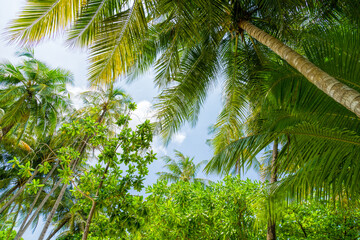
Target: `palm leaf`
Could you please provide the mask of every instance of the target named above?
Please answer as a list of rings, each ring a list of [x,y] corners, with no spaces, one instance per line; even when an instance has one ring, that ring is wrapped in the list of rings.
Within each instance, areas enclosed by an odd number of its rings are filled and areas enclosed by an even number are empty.
[[[11,40],[16,41],[22,44],[32,43],[33,44],[42,40],[46,37],[51,37],[57,35],[55,34],[64,29],[72,23],[77,15],[84,1],[80,0],[43,0],[45,1],[28,0],[25,8],[20,14],[19,18],[13,21],[9,27],[9,31]]]

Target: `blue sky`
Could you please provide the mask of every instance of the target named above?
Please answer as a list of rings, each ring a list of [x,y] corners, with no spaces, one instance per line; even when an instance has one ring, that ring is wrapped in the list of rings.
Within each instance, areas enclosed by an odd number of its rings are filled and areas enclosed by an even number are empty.
[[[210,92],[201,112],[196,128],[185,127],[176,135],[167,147],[163,146],[160,138],[156,137],[153,146],[159,157],[165,154],[173,157],[173,150],[176,149],[189,156],[194,157],[196,162],[210,159],[212,155],[212,149],[204,142],[211,137],[208,133],[208,127],[215,122],[217,114],[221,111],[221,87],[219,84]],[[69,87],[69,91],[74,95],[87,89],[88,85],[86,78],[87,70],[86,51],[67,48],[61,35],[54,40],[46,41],[39,45],[35,49],[35,57],[54,67],[60,67],[71,71],[74,75],[75,80],[74,85]],[[125,85],[125,83],[119,83],[133,98],[138,105],[138,109],[136,113],[138,120],[142,120],[151,115],[151,108],[154,98],[158,92],[153,83],[154,73],[150,71],[138,80],[129,85]],[[13,19],[24,4],[25,0],[0,0],[0,31],[1,35],[0,44],[0,61],[8,60],[15,64],[18,60],[15,56],[15,52],[19,50],[16,46],[7,44],[4,38],[5,28],[11,19]],[[150,166],[150,171],[146,181],[146,185],[150,185],[156,182],[157,177],[156,172],[162,171],[163,162],[159,159]],[[199,173],[198,177],[204,177],[216,181],[222,178],[214,175],[206,176],[203,173]],[[243,177],[248,177],[253,179],[257,179],[257,175],[253,172],[250,172]],[[29,231],[24,239],[32,239]],[[38,234],[36,230],[33,236]]]

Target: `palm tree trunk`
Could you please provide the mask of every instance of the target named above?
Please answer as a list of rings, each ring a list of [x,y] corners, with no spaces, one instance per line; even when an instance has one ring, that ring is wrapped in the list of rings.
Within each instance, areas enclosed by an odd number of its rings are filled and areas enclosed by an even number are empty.
[[[96,201],[94,200],[92,204],[91,210],[90,210],[88,218],[86,224],[84,232],[82,238],[82,240],[87,240],[88,235],[89,231],[89,229],[93,215],[95,211],[96,205]],[[101,189],[107,172],[110,165],[110,160],[107,164],[104,172],[100,183],[99,184],[96,194],[96,197],[98,197],[100,190]]]
[[[34,200],[33,201],[32,205],[31,205],[26,217],[25,218],[20,228],[21,229],[23,228],[31,214],[40,196],[43,189],[43,187],[41,187],[38,191],[38,192]],[[53,173],[59,164],[59,162],[57,162],[53,167],[49,173],[48,173],[46,177],[43,181],[43,184],[46,184],[47,181]],[[51,194],[50,192],[49,197]]]
[[[0,218],[4,217],[5,219],[3,222],[2,226],[1,227],[0,231],[3,231],[6,227],[6,222],[7,216],[10,216],[16,207],[16,204],[14,204],[14,205],[11,209],[6,211],[4,215],[5,216],[3,216]]]
[[[278,140],[276,139],[273,144],[273,148],[271,164],[271,170],[270,183],[271,185],[277,182],[277,167],[278,147]],[[273,217],[271,213],[268,221],[267,232],[267,240],[275,240],[276,238],[276,224],[274,216]],[[270,208],[270,214],[272,211],[271,206]]]
[[[329,96],[342,105],[360,117],[360,94],[355,90],[340,82],[316,66],[304,57],[293,50],[277,39],[268,34],[247,21],[241,21],[238,26],[246,31],[251,36],[256,39],[261,43],[268,47],[298,71],[312,83]]]
[[[0,214],[17,198],[23,191],[26,187],[27,183],[30,183],[34,178],[38,172],[38,170],[35,170],[31,177],[26,181],[23,185],[13,196],[10,200],[6,202],[2,208],[0,210]]]
[[[23,228],[19,230],[14,240],[19,240],[25,232],[28,227],[29,227],[31,223],[39,213],[40,212],[42,208],[45,204],[50,196],[56,189],[59,185],[60,185],[61,181],[60,179],[53,187],[50,191],[44,198],[40,204],[37,208],[36,212],[34,213],[30,219]]]
[[[53,217],[58,207],[59,206],[68,185],[69,184],[64,184],[52,209],[50,213],[47,218],[46,222],[40,235],[38,240],[43,240],[47,231],[48,227],[49,227]]]
[[[46,240],[50,240],[64,225],[69,221],[69,218],[68,218],[65,220],[55,229],[53,231],[48,237]]]
[[[23,198],[21,198],[20,202],[19,202],[17,211],[15,216],[12,222],[12,224],[9,230],[8,229],[7,239],[10,239],[10,236],[14,227],[16,223],[16,221],[18,217],[19,213],[21,209],[21,205],[23,200]]]
[[[8,197],[21,185],[17,184],[16,185],[12,187],[9,191],[6,192],[0,200],[0,204]]]
[[[64,184],[63,188],[62,188],[54,205],[49,215],[48,216],[45,224],[38,240],[43,240],[47,231],[47,230],[50,225],[52,219],[62,199],[68,184]],[[75,169],[83,154],[86,148],[86,146],[90,138],[89,136],[85,136],[85,139],[83,143],[80,147],[80,153],[78,159],[77,159],[70,163],[70,166],[72,166],[72,170],[74,170]],[[96,122],[101,124],[103,119],[104,118],[107,111],[107,109],[103,109],[102,113],[101,114],[97,120],[98,121]]]

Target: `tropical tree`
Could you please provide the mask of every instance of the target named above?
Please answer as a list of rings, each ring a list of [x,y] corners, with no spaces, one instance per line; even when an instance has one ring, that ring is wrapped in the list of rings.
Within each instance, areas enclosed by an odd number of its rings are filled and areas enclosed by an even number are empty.
[[[69,105],[69,100],[66,96],[66,84],[71,83],[72,79],[71,73],[62,69],[54,69],[50,68],[44,63],[34,58],[33,52],[25,52],[18,55],[25,58],[21,65],[14,65],[10,63],[4,63],[0,65],[0,82],[1,86],[0,95],[0,107],[4,112],[0,122],[2,133],[1,139],[5,138],[11,133],[15,136],[18,142],[22,139],[24,135],[27,131],[37,135],[39,140],[46,135],[48,131],[51,135],[55,131],[60,115]]]
[[[159,180],[165,180],[173,182],[181,181],[190,182],[203,182],[209,181],[204,179],[196,178],[196,176],[202,165],[208,162],[204,160],[197,164],[194,163],[194,158],[191,158],[176,150],[174,150],[177,161],[168,156],[164,156],[162,160],[166,163],[164,167],[170,172],[158,172]]]
[[[87,240],[90,229],[90,225],[96,211],[102,209],[105,215],[112,215],[112,206],[118,206],[115,211],[119,211],[126,212],[126,204],[128,192],[132,187],[135,190],[140,191],[143,186],[143,182],[148,171],[147,167],[155,158],[155,154],[149,150],[152,139],[151,125],[149,121],[137,126],[137,130],[133,130],[128,126],[130,117],[123,115],[118,121],[118,125],[122,127],[121,131],[113,138],[107,138],[107,127],[99,128],[95,138],[91,141],[93,145],[102,150],[98,157],[98,163],[94,166],[90,166],[88,170],[83,170],[84,174],[80,176],[79,183],[73,183],[77,192],[74,197],[81,199],[80,204],[89,211],[82,239]],[[125,165],[128,169],[124,175],[119,164]],[[74,182],[70,174],[68,181]],[[121,150],[121,154],[116,153],[119,148]],[[130,109],[135,110],[134,104]],[[91,206],[88,204],[91,199]],[[104,163],[103,167],[100,163]]]
[[[254,98],[255,94],[249,90],[250,116],[241,124],[235,125],[238,129],[232,132],[233,135],[228,134],[234,126],[224,117],[232,111],[231,104],[226,105],[216,124],[215,136],[212,142],[215,149],[216,156],[212,159],[207,167],[208,171],[214,170],[225,174],[239,162],[244,166],[251,164],[253,156],[258,154],[270,145],[278,141],[280,150],[275,162],[271,161],[273,178],[272,183],[279,177],[281,189],[291,190],[291,197],[306,198],[310,192],[317,192],[317,198],[334,198],[349,197],[356,198],[358,194],[358,186],[353,184],[357,176],[357,160],[359,156],[356,151],[349,150],[357,147],[355,140],[358,136],[358,119],[353,117],[351,113],[334,102],[305,81],[303,77],[286,64],[270,63],[266,66],[267,72],[263,71],[257,74],[262,83],[251,86],[257,91],[264,91],[261,95],[262,99]],[[327,66],[328,70],[332,69],[334,75],[342,75],[347,77],[342,80],[354,85],[358,85],[358,70],[352,71],[351,74],[344,74],[355,65],[343,64],[341,69],[335,68],[339,63],[358,57],[359,48],[356,44],[359,40],[358,33],[342,27],[332,29],[332,33],[325,36],[320,36],[315,40],[307,40],[306,54],[319,65]],[[235,115],[234,118],[242,119],[240,115]],[[319,33],[316,29],[310,30]],[[347,52],[352,52],[351,57]],[[339,34],[342,38],[338,39]]]
[[[213,129],[214,137],[212,141],[216,156],[207,166],[207,170],[225,174],[238,165],[244,167],[252,165],[254,157],[277,141],[279,146],[278,162],[269,161],[269,174],[277,172],[277,178],[291,189],[293,196],[304,196],[316,186],[319,196],[324,194],[324,189],[328,189],[327,194],[336,195],[343,195],[343,189],[357,195],[357,191],[351,181],[355,174],[357,164],[351,160],[359,158],[355,154],[347,159],[348,152],[354,145],[345,144],[345,136],[351,138],[358,135],[358,120],[352,116],[350,112],[344,109],[306,82],[300,74],[293,70],[290,66],[267,53],[261,55],[270,58],[263,65],[263,69],[254,69],[245,84],[236,87],[233,92],[242,92],[241,96],[246,96],[249,108],[248,115],[244,116],[238,109],[238,103],[244,100],[238,94],[226,95],[224,107]],[[358,71],[355,65],[345,64],[354,61],[358,56],[358,48],[359,36],[357,32],[343,26],[330,29],[313,27],[304,32],[304,47],[306,56],[334,76],[351,85],[358,85]],[[353,167],[346,169],[342,168],[346,162]],[[305,37],[309,31],[309,36],[318,36],[313,39]],[[342,138],[338,137],[341,132]]]
[[[81,93],[81,97],[84,106],[74,113],[76,117],[82,116],[83,117],[90,116],[94,117],[99,120],[100,123],[111,128],[115,127],[117,121],[126,111],[128,106],[131,102],[131,97],[125,93],[124,89],[116,88],[113,84],[108,87],[101,87]]]
[[[256,194],[261,185],[257,182],[251,182],[250,180],[242,181],[239,176],[234,177],[228,176],[217,183],[211,183],[206,186],[198,182],[192,182],[178,181],[170,185],[165,181],[159,181],[155,184],[147,188],[148,197],[146,198],[145,205],[149,215],[143,219],[143,223],[139,230],[132,234],[129,239],[227,239],[258,239],[262,237],[264,233],[263,228],[253,231],[255,222],[253,209],[251,205],[251,201],[252,195]]]

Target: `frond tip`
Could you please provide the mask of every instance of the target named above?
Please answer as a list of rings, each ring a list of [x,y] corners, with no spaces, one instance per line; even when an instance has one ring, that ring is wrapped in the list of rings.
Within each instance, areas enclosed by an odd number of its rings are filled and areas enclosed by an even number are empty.
[[[20,14],[18,18],[11,23],[9,29],[8,27],[10,40],[17,42],[23,45],[26,44],[34,44],[42,40],[46,37],[53,37],[60,31],[66,29],[74,20],[80,9],[80,8],[84,1],[80,0],[44,0],[40,1],[34,0],[28,0],[27,4]]]

